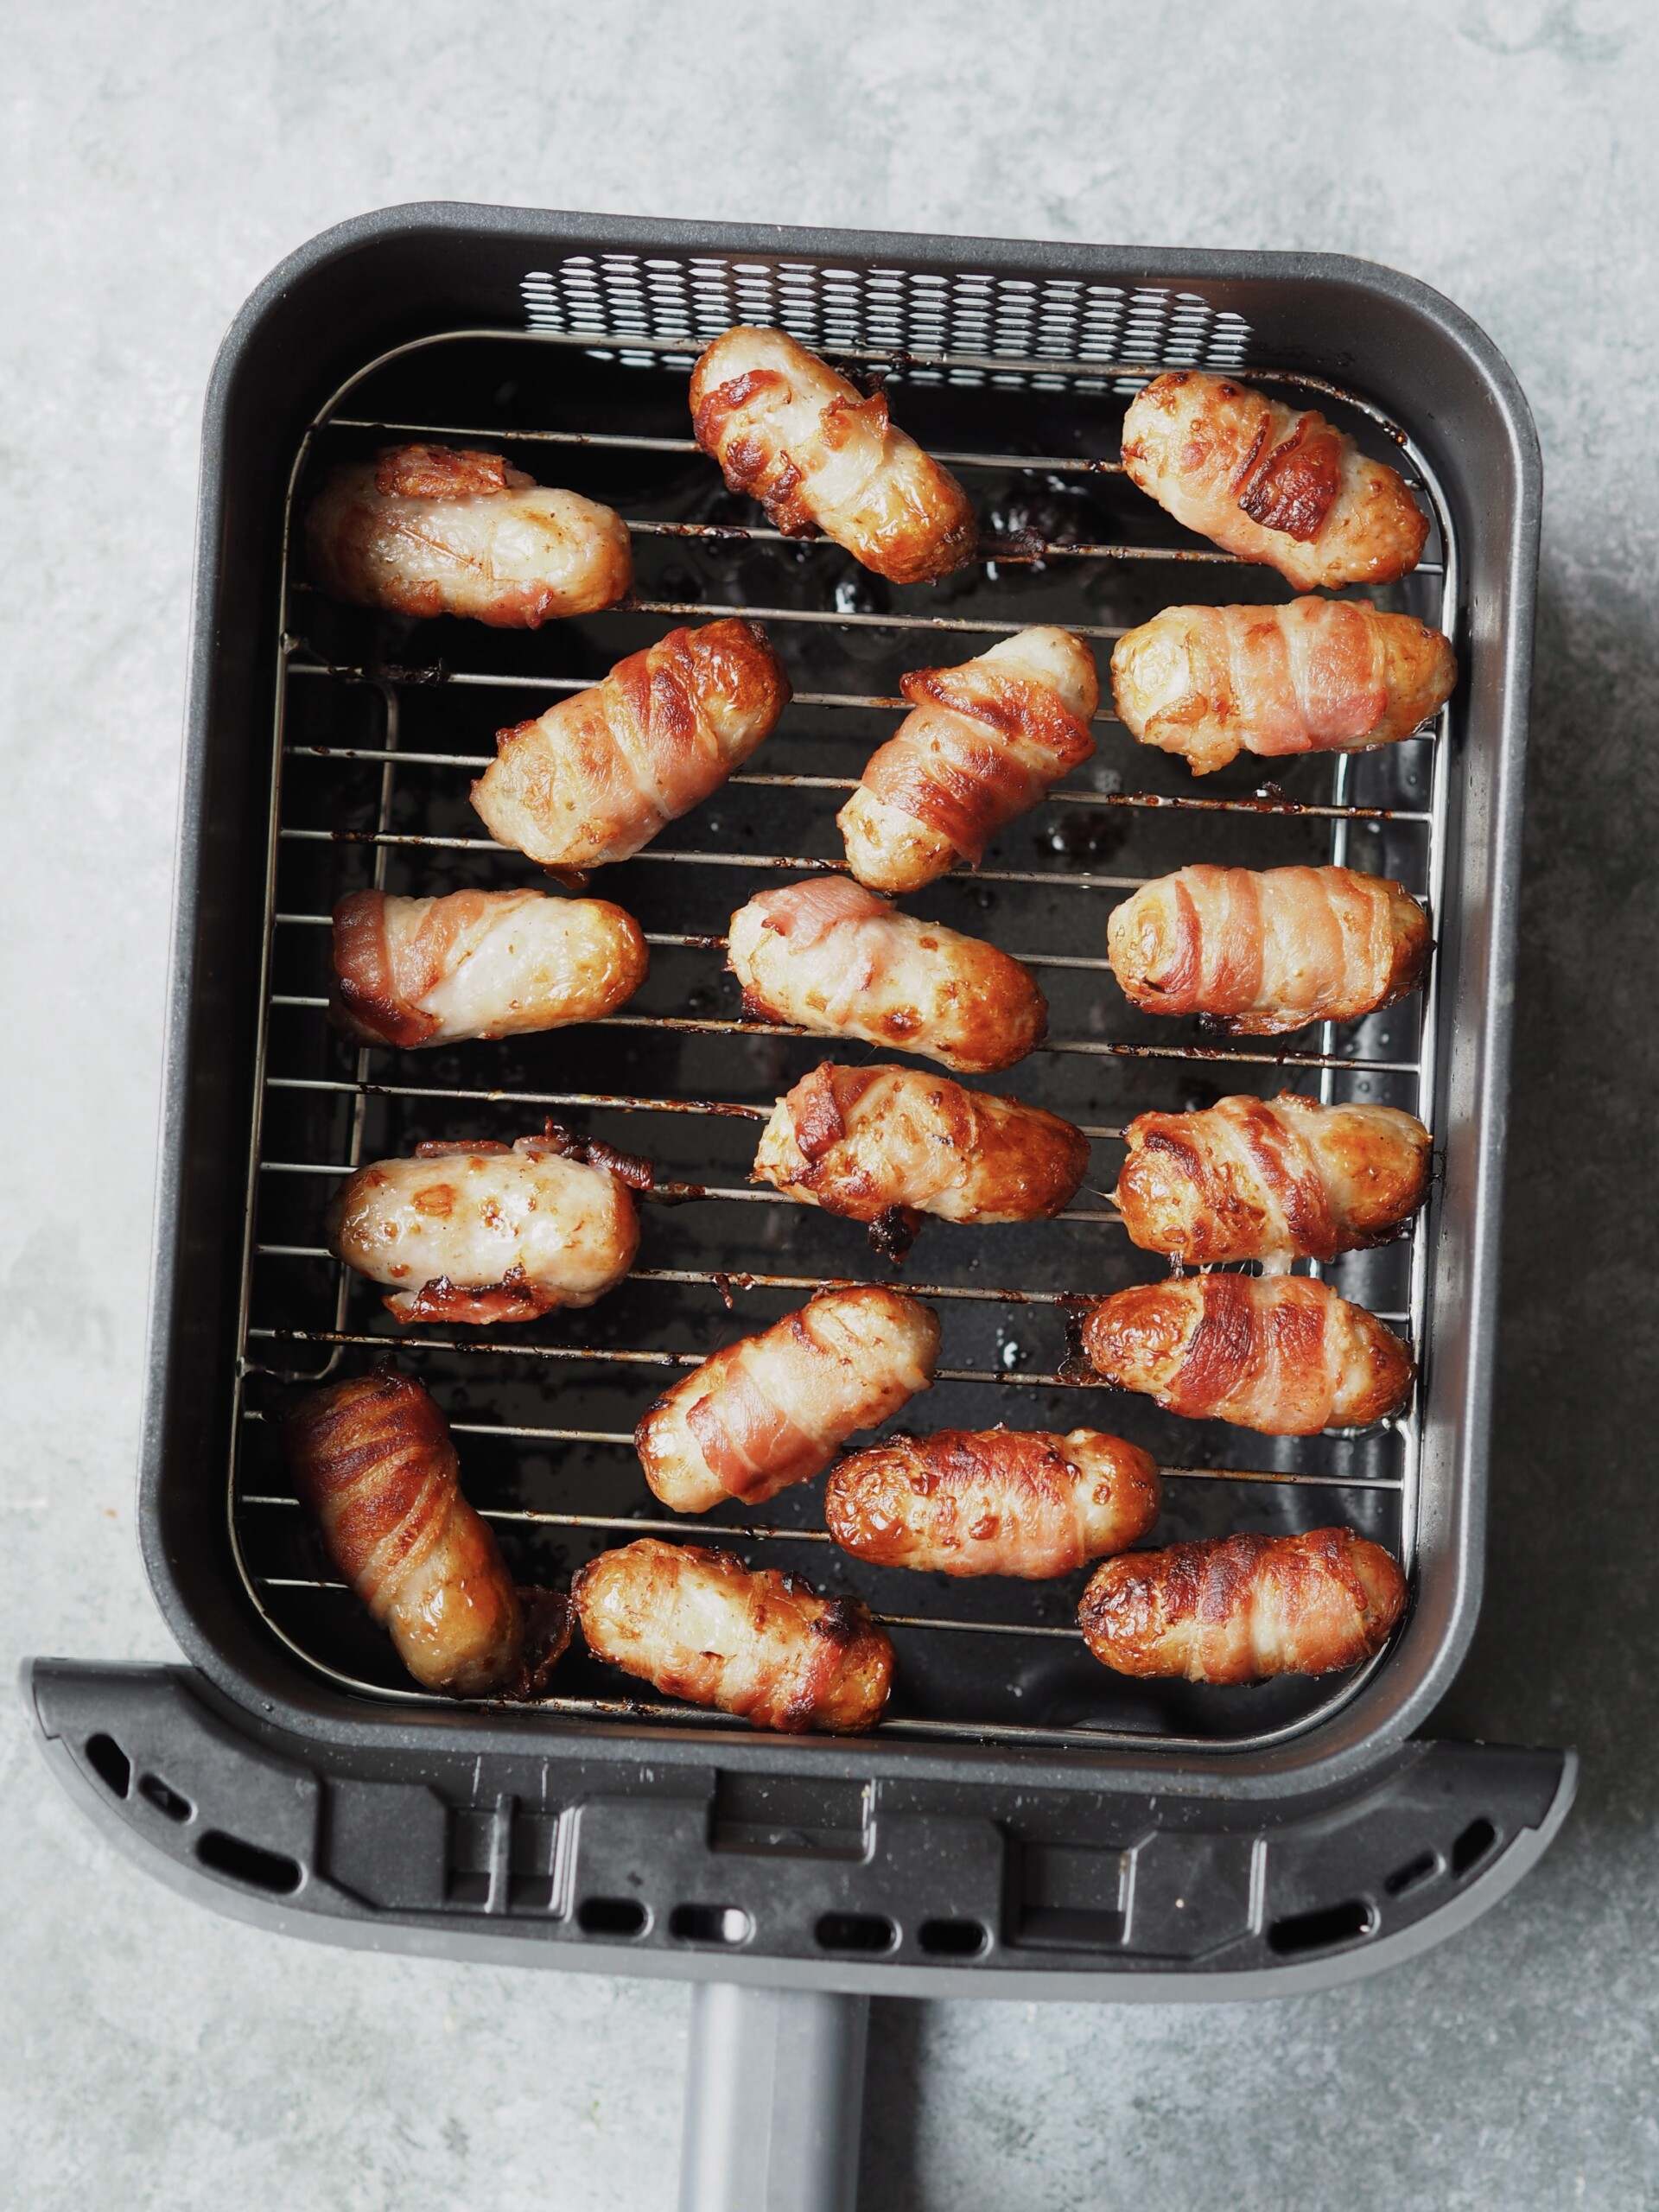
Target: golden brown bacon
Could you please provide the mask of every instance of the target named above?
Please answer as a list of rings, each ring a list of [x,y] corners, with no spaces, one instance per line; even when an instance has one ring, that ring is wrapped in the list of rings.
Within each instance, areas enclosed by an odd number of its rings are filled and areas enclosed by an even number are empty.
[[[1114,1195],[1133,1243],[1194,1265],[1256,1260],[1283,1266],[1298,1258],[1325,1259],[1388,1239],[1423,1201],[1432,1139],[1420,1121],[1399,1109],[1369,1104],[1331,1104],[1286,1093],[1269,1102],[1248,1096],[1230,1096],[1200,1112],[1140,1115],[1124,1131],[1129,1151]]]
[[[1271,1434],[1310,1435],[1330,1427],[1363,1427],[1398,1412],[1409,1396],[1414,1370],[1410,1349],[1372,1315],[1344,1300],[1322,1281],[1285,1275],[1261,1278],[1212,1274],[1135,1287],[1108,1296],[1088,1308],[1081,1331],[1084,1356],[1109,1382],[1152,1395],[1161,1408],[1190,1419],[1223,1421]]]
[[[330,474],[306,517],[306,541],[312,573],[325,591],[346,601],[423,618],[446,613],[475,618],[494,626],[534,628],[551,618],[590,612],[613,605],[632,588],[631,550],[627,527],[612,510],[569,492],[542,486],[494,454],[417,444],[382,452],[377,465],[340,467]]]
[[[885,901],[843,877],[821,877],[758,895],[731,918],[729,963],[742,986],[745,1011],[768,1019],[914,1052],[963,1071],[988,1071],[1010,1066],[1041,1041],[1047,1029],[1047,1003],[1030,971],[1014,957],[982,940],[899,913]]]
[[[646,974],[648,956],[643,934],[632,917],[609,901],[554,899],[533,891],[464,891],[429,899],[399,898],[368,889],[340,899],[334,911],[332,1015],[338,1026],[359,1040],[414,1047],[469,1038],[496,1038],[601,1018],[631,997]]]
[[[412,1158],[378,1161],[352,1174],[329,1207],[327,1234],[334,1255],[374,1282],[394,1287],[385,1306],[403,1323],[433,1320],[481,1325],[532,1319],[554,1308],[588,1306],[626,1275],[640,1234],[629,1186],[648,1181],[649,1170],[599,1147],[584,1145],[550,1124],[544,1136],[520,1138],[512,1147],[491,1141],[420,1144]]]
[[[1365,601],[1307,598],[1282,606],[1173,607],[1119,639],[1111,659],[1112,686],[1119,715],[1137,741],[1184,756],[1199,775],[1226,766],[1243,749],[1264,757],[1374,747],[1408,737],[1444,703],[1456,683],[1457,668],[1449,643],[1440,632],[1404,614],[1380,613]]]
[[[1287,1673],[1319,1675],[1351,1667],[1380,1649],[1403,1611],[1408,1593],[1402,1570],[1386,1549],[1346,1529],[1332,1528],[1287,1536],[1240,1534],[1108,1560],[1092,1577],[1079,1608],[1079,1624],[1093,1656],[1116,1672],[1135,1676],[1173,1676],[1215,1684],[1249,1683]]]
[[[536,1649],[528,1665],[524,1612],[492,1533],[460,1491],[457,1458],[443,1416],[417,1382],[391,1371],[327,1385],[302,1400],[283,1425],[283,1441],[302,1502],[320,1522],[327,1553],[377,1622],[388,1629],[402,1662],[424,1687],[460,1697],[527,1694],[569,1639],[569,1606],[537,1592]]]
[[[1386,1006],[1416,988],[1433,945],[1423,908],[1395,882],[1338,867],[1293,867],[1265,872],[1196,863],[1144,886],[1112,912],[1107,945],[1114,974],[1132,1003],[1152,1014],[1211,1015],[1235,1035],[1267,1035],[1292,1032],[1316,1020],[1352,1020]]]
[[[874,1726],[889,1694],[893,1662],[893,1643],[856,1599],[824,1598],[798,1577],[750,1568],[732,1554],[645,1538],[594,1559],[574,1579],[572,1594],[586,1642],[596,1656],[648,1681],[664,1693],[742,1716],[760,1726],[785,1732],[853,1732]]]
[[[912,1236],[925,1214],[960,1222],[1020,1222],[1056,1215],[1071,1200],[1088,1170],[1090,1143],[1078,1129],[1046,1109],[962,1087],[945,1078],[887,1065],[847,1069],[825,1062],[779,1100],[761,1136],[753,1174],[799,1201]]]
[[[1391,581],[1415,569],[1427,539],[1429,521],[1396,472],[1363,455],[1354,441],[1314,412],[1294,410],[1225,378],[1183,370],[1157,377],[1130,403],[1122,428],[1122,461],[1129,478],[1180,521],[1245,560],[1273,565],[1299,590]]]
[[[636,1430],[635,1443],[649,1485],[661,1502],[681,1512],[703,1512],[732,1496],[755,1503],[820,1472],[850,1434],[884,1421],[931,1381],[939,1347],[939,1322],[930,1308],[882,1286],[867,1285],[824,1292],[768,1329],[724,1348],[678,1382],[651,1407]]]
[[[764,630],[747,620],[722,620],[695,630],[679,629],[616,664],[601,684],[563,700],[542,716],[498,734],[498,758],[472,787],[473,804],[493,836],[545,867],[574,874],[629,856],[716,789],[771,732],[790,696],[789,683]]]
[[[977,864],[995,832],[1037,804],[1052,785],[1094,753],[1089,723],[1099,703],[1099,686],[1092,654],[1085,643],[1065,630],[1046,626],[1027,629],[960,666],[906,673],[899,686],[913,709],[894,735],[869,760],[858,789],[836,817],[854,874],[873,889],[898,894],[919,888],[965,860]]]
[[[1102,1433],[1080,1428],[1066,1435],[996,1429],[986,1433],[946,1431],[919,1438],[898,1438],[852,1455],[837,1465],[825,1489],[825,1523],[841,1548],[874,1564],[939,1572],[958,1577],[993,1574],[1038,1579],[1061,1575],[1135,1541],[1151,1528],[1160,1511],[1160,1481],[1154,1460],[1138,1447]]]
[[[690,394],[696,441],[721,466],[730,490],[760,500],[772,524],[788,537],[824,532],[870,569],[900,584],[943,575],[972,557],[978,535],[974,515],[959,483],[891,422],[883,394],[867,397],[782,330],[737,325],[708,347],[693,371]]]

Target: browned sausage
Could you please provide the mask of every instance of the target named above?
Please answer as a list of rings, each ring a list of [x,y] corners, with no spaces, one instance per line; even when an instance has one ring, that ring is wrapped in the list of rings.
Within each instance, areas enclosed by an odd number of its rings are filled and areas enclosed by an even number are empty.
[[[1151,1528],[1160,1511],[1160,1484],[1156,1463],[1141,1448],[1103,1433],[1081,1428],[1065,1435],[997,1429],[987,1432],[946,1431],[919,1438],[898,1438],[851,1455],[836,1465],[825,1489],[825,1522],[841,1548],[874,1564],[938,1571],[954,1577],[995,1574],[1035,1579],[1061,1575],[1135,1541]]]
[[[1081,1332],[1085,1356],[1109,1382],[1153,1395],[1163,1408],[1191,1419],[1224,1421],[1272,1434],[1311,1434],[1330,1427],[1362,1427],[1395,1413],[1409,1396],[1414,1370],[1410,1349],[1370,1313],[1342,1298],[1325,1281],[1287,1275],[1267,1278],[1212,1274],[1134,1287],[1103,1299],[1088,1311]]]
[[[1389,1238],[1421,1204],[1426,1191],[1432,1139],[1421,1122],[1399,1109],[1369,1104],[1330,1104],[1285,1092],[1271,1102],[1238,1095],[1197,1112],[1139,1115],[1124,1131],[1129,1151],[1114,1195],[1133,1243],[1195,1265],[1255,1260],[1282,1264],[1297,1258],[1327,1259]]]
[[[1079,1608],[1079,1622],[1090,1649],[1104,1665],[1133,1676],[1173,1676],[1217,1684],[1249,1683],[1286,1673],[1319,1675],[1351,1667],[1381,1649],[1405,1608],[1408,1586],[1397,1563],[1383,1548],[1345,1529],[1332,1528],[1285,1537],[1242,1534],[1110,1559],[1092,1576]]]
[[[755,1503],[819,1472],[853,1432],[877,1426],[930,1383],[938,1352],[940,1323],[932,1310],[883,1286],[865,1285],[827,1291],[766,1331],[724,1348],[676,1384],[650,1408],[636,1429],[635,1444],[651,1489],[661,1501],[681,1512],[702,1512],[732,1496]]]
[[[868,1728],[879,1718],[889,1694],[893,1661],[892,1641],[855,1599],[823,1599],[798,1577],[750,1567],[730,1553],[645,1538],[594,1559],[576,1574],[571,1590],[584,1637],[596,1656],[648,1681],[664,1693],[742,1716],[760,1726],[785,1732],[851,1732]]]
[[[492,1531],[461,1493],[457,1458],[445,1421],[429,1395],[411,1378],[385,1370],[327,1386],[305,1397],[283,1423],[283,1443],[302,1503],[320,1522],[327,1551],[378,1624],[387,1627],[403,1663],[425,1688],[463,1698],[526,1691],[526,1622]],[[558,1601],[559,1629],[535,1656],[535,1673],[543,1673],[569,1637],[569,1609]],[[550,1617],[544,1593],[537,1593],[541,1635]]]

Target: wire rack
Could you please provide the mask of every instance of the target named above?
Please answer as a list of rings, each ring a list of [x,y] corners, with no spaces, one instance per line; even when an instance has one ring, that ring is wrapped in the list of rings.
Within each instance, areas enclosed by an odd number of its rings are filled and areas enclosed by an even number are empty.
[[[854,365],[907,378],[900,419],[963,479],[985,526],[984,559],[938,586],[895,592],[826,541],[785,541],[728,494],[685,429],[684,350],[720,304],[688,321],[659,289],[653,329],[565,271],[526,278],[532,329],[456,331],[396,349],[350,379],[306,432],[291,478],[276,695],[258,1117],[251,1160],[229,1527],[247,1592],[274,1634],[334,1683],[382,1700],[420,1698],[323,1555],[275,1449],[275,1417],[295,1387],[393,1352],[434,1391],[459,1442],[465,1483],[523,1582],[560,1579],[594,1552],[650,1532],[719,1543],[863,1597],[895,1636],[899,1684],[884,1732],[1004,1742],[1262,1746],[1315,1725],[1369,1673],[1242,1692],[1122,1681],[1090,1659],[1074,1627],[1080,1576],[1050,1584],[908,1575],[846,1559],[822,1530],[820,1484],[702,1520],[668,1516],[646,1491],[631,1447],[634,1421],[673,1376],[832,1281],[894,1279],[857,1230],[747,1181],[754,1140],[777,1095],[822,1058],[869,1058],[868,1049],[744,1019],[722,963],[726,918],[774,874],[844,867],[832,816],[899,713],[904,670],[961,660],[1034,621],[1059,621],[1092,640],[1103,668],[1119,632],[1173,599],[1281,599],[1279,580],[1193,541],[1127,483],[1116,460],[1123,397],[1160,366],[1211,347],[1230,367],[1243,340],[1172,320],[1134,358],[1074,353],[975,351],[899,349],[883,325],[792,309],[798,332]],[[1185,861],[1346,862],[1395,877],[1438,909],[1456,699],[1431,731],[1376,754],[1248,763],[1195,785],[1183,765],[1136,747],[1103,710],[1095,758],[965,871],[906,904],[997,942],[1038,969],[1052,1002],[1051,1041],[990,1085],[1065,1113],[1093,1141],[1093,1170],[1078,1200],[1054,1222],[969,1230],[930,1224],[897,1281],[940,1308],[945,1344],[936,1388],[906,1411],[911,1426],[1104,1427],[1154,1449],[1166,1470],[1166,1510],[1154,1539],[1346,1522],[1414,1558],[1421,1435],[1414,1408],[1374,1430],[1287,1440],[1179,1420],[1083,1378],[1068,1354],[1065,1300],[1143,1279],[1161,1263],[1130,1247],[1108,1198],[1132,1115],[1285,1087],[1433,1112],[1439,974],[1408,1004],[1263,1047],[1136,1015],[1109,977],[1104,924],[1117,895]],[[671,625],[740,613],[765,623],[796,684],[792,705],[749,771],[593,887],[642,919],[653,972],[625,1011],[576,1030],[413,1053],[348,1045],[326,1022],[329,909],[365,884],[413,893],[537,882],[531,865],[485,837],[466,798],[499,728],[586,685]],[[598,1307],[512,1330],[400,1330],[321,1241],[326,1199],[347,1173],[429,1137],[512,1137],[554,1115],[653,1158],[668,1205],[646,1208],[639,1267]],[[527,635],[338,608],[306,585],[295,524],[319,467],[411,437],[493,444],[532,472],[617,505],[635,535],[637,596],[626,607]],[[1312,378],[1251,368],[1252,378],[1307,395],[1418,484],[1436,525],[1422,567],[1380,598],[1455,632],[1456,551],[1441,495],[1414,442],[1357,396]],[[1432,1358],[1428,1227],[1325,1271]],[[563,1662],[545,1709],[563,1716],[742,1726],[658,1698],[581,1655]]]

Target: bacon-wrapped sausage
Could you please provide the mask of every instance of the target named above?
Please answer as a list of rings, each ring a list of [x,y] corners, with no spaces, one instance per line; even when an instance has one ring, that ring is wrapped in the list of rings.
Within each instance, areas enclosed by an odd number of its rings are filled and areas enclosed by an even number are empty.
[[[498,758],[472,786],[472,803],[493,836],[549,868],[575,875],[629,857],[721,785],[772,731],[790,696],[790,684],[765,632],[755,623],[729,618],[694,629],[675,629],[657,644],[618,663],[601,684],[563,700],[542,716],[498,733]]]
[[[1371,1104],[1328,1104],[1284,1092],[1270,1102],[1250,1096],[1230,1096],[1201,1111],[1140,1115],[1124,1131],[1129,1151],[1114,1195],[1134,1243],[1195,1265],[1256,1260],[1282,1268],[1296,1258],[1325,1259],[1389,1239],[1421,1204],[1426,1190],[1432,1139],[1419,1120],[1398,1109]]]
[[[1183,524],[1245,560],[1272,565],[1299,590],[1395,580],[1416,568],[1427,537],[1428,521],[1397,472],[1363,455],[1352,438],[1338,430],[1315,411],[1297,410],[1224,377],[1183,370],[1158,376],[1136,396],[1125,414],[1122,460],[1130,479]]]
[[[342,898],[334,910],[332,1015],[338,1026],[359,1041],[415,1047],[474,1038],[493,1039],[599,1019],[630,998],[645,976],[649,958],[643,933],[632,918],[608,901],[553,898],[533,891],[462,891],[435,898],[390,897],[379,890],[364,890]]]
[[[1080,1428],[1067,1434],[1012,1432],[1000,1427],[986,1433],[946,1431],[919,1438],[898,1438],[849,1456],[836,1467],[825,1489],[825,1523],[841,1548],[873,1564],[934,1571],[957,1577],[992,1574],[1033,1579],[1059,1576],[1135,1542],[1152,1527],[1160,1511],[1160,1485],[1157,1465],[1145,1451],[1103,1433]]]
[[[878,891],[899,894],[920,888],[965,860],[977,864],[995,834],[1039,802],[1053,784],[1091,756],[1095,745],[1088,725],[1099,703],[1099,683],[1089,645],[1065,629],[1045,626],[1026,629],[960,666],[906,673],[899,686],[913,709],[866,766],[860,786],[837,816],[849,863],[859,880]]]
[[[773,526],[788,537],[823,532],[854,555],[866,567],[902,585],[939,576],[972,558],[977,537],[976,521],[960,484],[891,422],[884,394],[866,396],[781,329],[735,326],[708,346],[691,374],[690,399],[696,442],[720,464],[730,491],[759,499]]]
[[[799,1577],[749,1567],[730,1553],[645,1538],[596,1557],[575,1575],[571,1591],[585,1641],[596,1656],[648,1681],[662,1692],[745,1717],[759,1726],[785,1732],[867,1730],[879,1717],[889,1694],[893,1662],[892,1641],[856,1599],[823,1599]]]
[[[1077,1128],[1046,1109],[986,1093],[970,1092],[948,1079],[889,1065],[849,1068],[825,1062],[779,1100],[761,1135],[753,1173],[798,1201],[873,1224],[880,1243],[897,1257],[928,1214],[958,1222],[1013,1222],[1043,1218],[1060,1212],[1075,1195],[1089,1167],[1090,1142]]]
[[[570,1632],[569,1604],[548,1592],[534,1592],[536,1624],[528,1638],[524,1611],[491,1530],[460,1491],[457,1457],[442,1415],[423,1389],[410,1378],[385,1370],[327,1386],[303,1399],[283,1422],[281,1438],[302,1503],[320,1522],[327,1551],[378,1624],[387,1627],[402,1662],[425,1688],[460,1697],[528,1694],[563,1649]]]
[[[1379,612],[1367,601],[1302,598],[1281,606],[1173,607],[1119,639],[1111,659],[1112,686],[1119,715],[1139,742],[1184,756],[1198,775],[1225,766],[1243,749],[1264,757],[1371,748],[1407,738],[1443,704],[1457,683],[1457,664],[1444,634],[1408,615]]]
[[[879,1425],[930,1383],[938,1352],[940,1325],[932,1310],[883,1286],[866,1285],[823,1292],[765,1331],[725,1347],[676,1384],[651,1407],[635,1430],[635,1446],[652,1493],[677,1512],[702,1512],[734,1496],[753,1504],[821,1472],[851,1433]]]
[[[1261,1278],[1212,1274],[1133,1287],[1090,1306],[1082,1324],[1082,1346],[1090,1363],[1111,1383],[1152,1395],[1163,1408],[1190,1419],[1222,1421],[1274,1435],[1310,1435],[1328,1427],[1363,1427],[1399,1411],[1409,1395],[1415,1368],[1410,1349],[1372,1314],[1341,1297],[1324,1281],[1287,1275]]]
[[[731,918],[729,963],[742,986],[745,1012],[757,1016],[923,1054],[959,1071],[982,1072],[1006,1068],[1027,1054],[1046,1035],[1047,1003],[1033,976],[1017,959],[982,940],[899,913],[885,901],[844,877],[829,875],[759,894]]]
[[[491,1141],[418,1145],[412,1158],[382,1160],[352,1174],[328,1209],[327,1234],[334,1255],[372,1281],[398,1287],[383,1302],[400,1322],[441,1321],[482,1325],[532,1319],[554,1308],[588,1306],[627,1274],[640,1235],[629,1185],[648,1186],[648,1168],[551,1128],[544,1136],[519,1138],[511,1147]]]
[[[1088,1647],[1103,1663],[1121,1674],[1235,1685],[1291,1673],[1317,1675],[1351,1667],[1380,1649],[1406,1607],[1408,1587],[1398,1564],[1383,1548],[1347,1529],[1332,1528],[1287,1536],[1243,1534],[1180,1544],[1108,1560],[1091,1578],[1079,1608],[1079,1622]]]
[[[1143,886],[1110,914],[1108,928],[1108,955],[1118,982],[1133,1004],[1151,1014],[1210,1015],[1235,1035],[1272,1035],[1294,1031],[1316,1020],[1354,1020],[1395,1001],[1416,988],[1433,946],[1427,916],[1398,883],[1339,867],[1289,867],[1263,872],[1197,863]]]
[[[633,583],[627,526],[613,510],[568,491],[543,487],[493,453],[415,444],[381,452],[377,464],[345,466],[333,470],[306,516],[306,543],[312,575],[325,591],[341,601],[417,617],[452,614],[474,618],[494,626],[534,629],[550,619],[608,608],[627,595]]]

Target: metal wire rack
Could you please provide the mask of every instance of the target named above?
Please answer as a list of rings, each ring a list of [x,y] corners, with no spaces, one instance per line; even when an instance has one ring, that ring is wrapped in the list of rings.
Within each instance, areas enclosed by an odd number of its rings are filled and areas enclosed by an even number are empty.
[[[1076,1584],[947,1583],[845,1560],[821,1528],[816,1484],[737,1519],[664,1517],[631,1459],[632,1422],[664,1381],[827,1283],[880,1275],[852,1229],[745,1181],[747,1150],[776,1094],[819,1058],[865,1053],[721,1010],[723,918],[748,894],[739,874],[844,868],[830,817],[904,704],[896,674],[923,661],[959,660],[1033,621],[1059,620],[1103,647],[1173,595],[1281,597],[1276,578],[1191,541],[1122,479],[1115,457],[1123,395],[1166,361],[899,350],[867,339],[820,346],[909,376],[903,419],[964,479],[988,524],[981,563],[944,587],[894,595],[826,541],[785,541],[728,499],[683,424],[686,338],[537,317],[531,332],[456,331],[398,348],[354,376],[317,415],[294,462],[279,622],[257,1121],[250,1168],[230,1536],[250,1597],[276,1635],[336,1683],[383,1699],[417,1698],[325,1561],[275,1452],[273,1415],[293,1385],[393,1350],[430,1385],[461,1440],[467,1487],[526,1582],[645,1532],[728,1543],[861,1593],[896,1635],[900,1683],[886,1731],[1001,1742],[1260,1746],[1312,1725],[1364,1677],[1239,1693],[1120,1681],[1089,1660],[1074,1628]],[[1261,763],[1193,785],[1184,766],[1135,748],[1105,710],[1096,758],[995,846],[985,867],[932,887],[938,910],[1040,969],[1054,1006],[1051,1041],[992,1087],[1039,1098],[1080,1123],[1096,1146],[1089,1191],[1054,1223],[974,1232],[930,1226],[902,1282],[944,1310],[945,1359],[918,1424],[1119,1428],[1157,1451],[1170,1482],[1158,1537],[1346,1519],[1413,1557],[1421,1436],[1415,1411],[1367,1433],[1274,1440],[1162,1416],[1144,1400],[1107,1395],[1063,1357],[1065,1300],[1146,1274],[1107,1199],[1122,1124],[1136,1111],[1283,1084],[1433,1112],[1439,961],[1417,1001],[1270,1050],[1219,1042],[1128,1010],[1103,957],[1111,897],[1186,859],[1353,861],[1440,903],[1455,698],[1431,732],[1380,753],[1291,763],[1280,786],[1249,787]],[[325,1022],[328,909],[346,890],[536,880],[529,864],[477,833],[466,782],[490,760],[499,702],[578,690],[670,625],[739,613],[766,624],[798,688],[761,763],[594,887],[645,921],[654,973],[627,1010],[577,1031],[415,1055],[347,1046]],[[320,1242],[323,1204],[340,1176],[427,1136],[517,1134],[565,1112],[653,1154],[671,1208],[648,1208],[640,1267],[601,1306],[507,1332],[399,1331]],[[295,526],[314,467],[390,436],[493,443],[619,507],[635,535],[639,595],[625,607],[526,636],[335,609],[306,587]],[[1396,449],[1434,518],[1429,558],[1393,598],[1456,636],[1457,554],[1444,502],[1417,447],[1359,397],[1311,378],[1251,368],[1249,377],[1315,395],[1346,426]],[[1428,1224],[1403,1244],[1337,1262],[1332,1278],[1432,1357]],[[548,1711],[710,1726],[722,1716],[627,1694],[620,1678],[582,1658],[563,1665]]]

